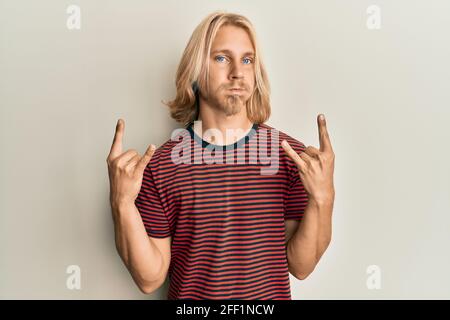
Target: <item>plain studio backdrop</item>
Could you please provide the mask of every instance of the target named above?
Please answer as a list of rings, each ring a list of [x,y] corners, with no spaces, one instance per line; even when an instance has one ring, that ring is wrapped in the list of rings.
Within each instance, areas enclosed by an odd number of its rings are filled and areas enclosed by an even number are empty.
[[[130,4],[123,1],[31,1],[1,0],[0,5],[0,76],[1,134],[0,299],[166,299],[168,281],[153,295],[141,294],[116,251],[109,200],[109,183],[106,162],[118,117],[125,119],[124,151],[133,148],[143,154],[149,144],[161,145],[179,125],[169,117],[168,108],[160,102],[174,97],[176,67],[192,31],[207,14],[218,9],[243,14],[254,23],[272,88],[272,115],[267,123],[308,145],[319,146],[316,116],[324,112],[336,157],[335,180],[336,195],[333,214],[333,240],[313,273],[302,282],[291,276],[292,299],[450,299],[450,212],[449,163],[450,41],[450,1],[360,1],[228,1],[134,1]],[[70,29],[67,24],[71,4],[80,8],[80,29]],[[67,284],[78,269],[81,288],[72,289]],[[373,28],[373,13],[378,12],[380,28]]]

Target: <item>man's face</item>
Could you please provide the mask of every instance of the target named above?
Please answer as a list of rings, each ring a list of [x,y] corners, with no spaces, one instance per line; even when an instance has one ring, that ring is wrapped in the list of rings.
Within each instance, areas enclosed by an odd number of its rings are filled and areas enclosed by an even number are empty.
[[[254,49],[250,37],[244,29],[234,26],[229,25],[220,27],[212,44],[210,57],[209,96],[206,100],[213,108],[217,108],[228,116],[239,113],[242,108],[245,108],[246,102],[250,97],[255,85],[254,66]],[[241,90],[233,90],[238,87]]]

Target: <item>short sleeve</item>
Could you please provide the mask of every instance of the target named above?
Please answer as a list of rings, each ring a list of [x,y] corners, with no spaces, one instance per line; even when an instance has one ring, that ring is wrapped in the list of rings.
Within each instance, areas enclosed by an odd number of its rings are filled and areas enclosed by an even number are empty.
[[[163,207],[161,203],[161,200],[159,192],[156,186],[152,171],[149,164],[144,171],[143,179],[140,191],[135,201],[135,204],[138,209],[148,235],[157,238],[165,238],[171,235],[169,223]]]
[[[286,197],[285,204],[284,220],[292,219],[297,220],[302,220],[305,209],[308,203],[308,195],[301,181],[298,169],[294,162],[289,158],[288,163],[288,170],[287,170],[289,177],[289,184]],[[292,143],[288,141],[293,148],[299,153],[304,151],[305,149],[303,144],[298,144]]]

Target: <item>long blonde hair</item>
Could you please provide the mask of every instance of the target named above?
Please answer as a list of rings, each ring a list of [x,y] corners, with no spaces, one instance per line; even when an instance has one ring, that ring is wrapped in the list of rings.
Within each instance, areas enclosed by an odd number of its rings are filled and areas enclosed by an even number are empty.
[[[175,99],[167,102],[161,101],[169,107],[171,117],[177,121],[187,125],[195,120],[199,112],[198,89],[207,90],[208,86],[209,72],[209,58],[213,40],[220,27],[224,25],[231,25],[240,27],[247,31],[255,49],[255,87],[253,92],[246,104],[247,114],[248,119],[255,123],[263,123],[269,119],[271,111],[270,102],[270,86],[266,70],[262,61],[260,51],[254,28],[250,21],[245,17],[239,14],[227,13],[223,11],[215,11],[207,16],[195,29],[184,51],[177,70],[176,77],[176,85],[177,91]]]

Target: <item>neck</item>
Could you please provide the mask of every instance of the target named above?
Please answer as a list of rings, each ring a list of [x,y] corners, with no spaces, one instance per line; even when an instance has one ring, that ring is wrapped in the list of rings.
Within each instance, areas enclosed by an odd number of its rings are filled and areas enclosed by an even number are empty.
[[[228,145],[236,142],[248,134],[252,128],[253,124],[247,117],[247,111],[245,106],[241,108],[240,112],[230,116],[227,116],[224,112],[220,112],[213,108],[204,100],[200,98],[198,122],[194,123],[193,130],[206,141],[218,145]],[[211,129],[218,130],[216,135]],[[210,130],[208,135],[207,130]]]

